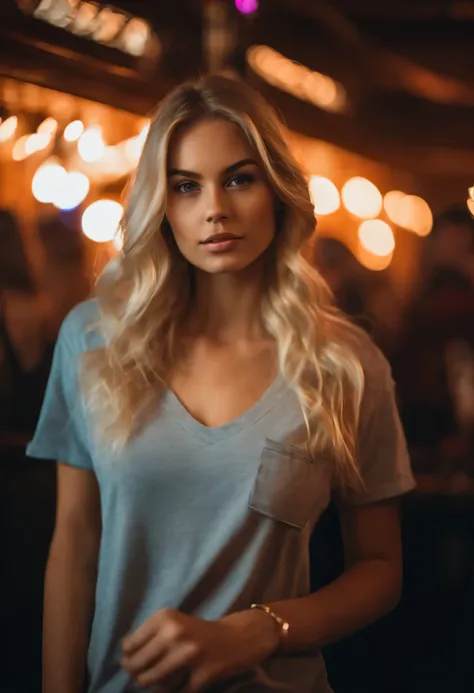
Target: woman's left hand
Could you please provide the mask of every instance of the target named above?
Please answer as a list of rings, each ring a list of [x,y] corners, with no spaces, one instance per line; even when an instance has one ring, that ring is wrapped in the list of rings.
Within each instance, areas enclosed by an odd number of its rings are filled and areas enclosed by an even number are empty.
[[[165,609],[155,613],[134,633],[124,639],[122,666],[143,688],[165,683],[180,674],[185,678],[185,684],[178,690],[183,693],[199,693],[218,681],[250,671],[275,650],[279,643],[279,634],[271,618],[262,611],[251,610],[234,613],[215,621],[207,621],[170,609]]]

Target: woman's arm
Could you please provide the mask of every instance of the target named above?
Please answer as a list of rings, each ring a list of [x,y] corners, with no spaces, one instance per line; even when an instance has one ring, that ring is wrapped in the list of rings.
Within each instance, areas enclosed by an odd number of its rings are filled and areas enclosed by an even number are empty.
[[[341,522],[345,553],[345,572],[330,584],[310,596],[268,604],[273,611],[289,623],[290,627],[284,648],[292,651],[313,649],[340,639],[364,627],[390,611],[397,605],[401,594],[402,580],[402,554],[398,505],[397,500],[389,500],[361,507],[341,507]]]
[[[58,500],[56,526],[52,542],[46,571],[43,628],[43,693],[79,693],[83,690],[89,632],[93,610],[96,579],[98,551],[100,542],[101,526],[99,492],[95,476],[92,472],[71,467],[64,464],[58,464]]]
[[[284,651],[297,652],[316,649],[365,626],[393,608],[399,600],[402,580],[402,564],[399,522],[396,501],[385,501],[362,507],[345,507],[341,513],[347,569],[343,575],[328,586],[309,596],[268,604],[273,611],[289,623],[289,632],[283,646]],[[263,611],[254,609],[233,613],[216,621],[206,621],[166,608],[154,614],[134,633],[123,641],[123,666],[143,687],[167,681],[169,676],[189,671],[188,685],[179,690],[188,693],[199,693],[211,684],[251,669],[275,652],[280,644],[280,635],[273,619]]]

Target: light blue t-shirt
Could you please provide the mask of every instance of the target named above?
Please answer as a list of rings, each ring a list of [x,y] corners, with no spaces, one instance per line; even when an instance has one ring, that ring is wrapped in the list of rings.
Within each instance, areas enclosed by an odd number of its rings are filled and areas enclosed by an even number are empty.
[[[206,619],[217,619],[227,613],[248,608],[251,603],[276,601],[308,595],[310,586],[309,541],[314,526],[330,501],[332,490],[330,461],[322,458],[312,462],[304,450],[306,430],[297,398],[280,375],[250,411],[225,425],[210,429],[193,418],[171,391],[165,392],[154,418],[120,454],[107,454],[93,446],[90,421],[78,385],[81,354],[103,345],[99,332],[87,329],[98,317],[97,301],[88,301],[76,307],[63,322],[37,431],[27,450],[30,456],[57,460],[95,473],[101,492],[102,530],[94,616],[88,656],[90,679],[89,693],[127,693],[137,690],[120,666],[122,638],[140,626],[151,614],[167,606]],[[413,481],[393,394],[389,365],[367,337],[360,334],[360,356],[366,371],[366,385],[361,414],[359,461],[366,487],[364,492],[351,494],[350,502],[363,504],[398,495],[413,488]],[[324,663],[319,650],[309,654],[272,657],[244,679],[218,687],[220,691],[254,693],[330,693]]]

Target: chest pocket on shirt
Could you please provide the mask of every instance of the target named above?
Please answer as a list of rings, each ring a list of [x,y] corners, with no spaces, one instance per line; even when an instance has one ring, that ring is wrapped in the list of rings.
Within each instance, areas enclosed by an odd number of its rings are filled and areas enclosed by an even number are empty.
[[[261,457],[257,474],[248,504],[251,509],[296,528],[302,528],[311,519],[315,519],[324,509],[328,503],[330,494],[329,472],[327,462],[314,461],[308,454],[298,448],[267,439]]]

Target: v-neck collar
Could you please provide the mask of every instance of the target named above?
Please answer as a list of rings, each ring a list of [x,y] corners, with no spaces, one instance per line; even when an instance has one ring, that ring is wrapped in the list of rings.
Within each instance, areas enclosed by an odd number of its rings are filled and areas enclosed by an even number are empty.
[[[211,427],[204,425],[192,416],[172,390],[168,389],[164,392],[162,404],[174,418],[177,424],[191,435],[210,443],[221,441],[233,435],[240,433],[246,428],[254,424],[269,413],[289,388],[283,377],[280,373],[267,389],[259,400],[254,403],[246,412],[221,426]]]

